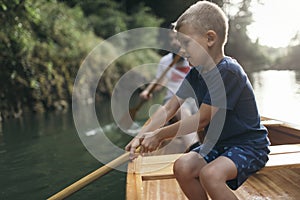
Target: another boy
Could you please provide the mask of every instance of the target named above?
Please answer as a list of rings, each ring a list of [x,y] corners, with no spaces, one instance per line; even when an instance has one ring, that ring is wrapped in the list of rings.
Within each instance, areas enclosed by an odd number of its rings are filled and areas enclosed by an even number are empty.
[[[151,118],[150,122],[142,130],[125,148],[131,152],[132,158],[137,147],[141,145],[141,153],[157,150],[162,141],[180,135],[188,134],[196,130],[205,129],[206,134],[203,144],[184,155],[174,163],[174,174],[185,195],[190,199],[208,199],[208,195],[213,199],[237,199],[231,189],[237,189],[249,176],[265,166],[268,159],[269,145],[266,128],[260,124],[260,117],[258,112],[252,87],[244,71],[236,61],[224,55],[224,47],[227,38],[228,26],[227,18],[221,9],[215,4],[205,1],[200,1],[189,8],[180,16],[176,23],[175,29],[178,33],[178,39],[185,52],[185,56],[193,67],[185,79],[175,96],[164,106],[159,109]],[[197,113],[170,126],[162,127],[165,121],[172,117],[184,100],[189,97],[193,97],[198,101],[199,109]]]

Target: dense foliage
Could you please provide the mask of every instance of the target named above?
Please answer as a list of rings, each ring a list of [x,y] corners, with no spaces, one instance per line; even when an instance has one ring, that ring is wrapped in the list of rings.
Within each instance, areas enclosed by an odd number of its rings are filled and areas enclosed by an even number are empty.
[[[72,84],[76,71],[81,60],[95,43],[99,40],[88,27],[87,23],[83,18],[83,14],[79,8],[68,9],[66,5],[47,1],[36,1],[32,0],[22,1],[7,1],[1,3],[2,10],[1,15],[1,44],[0,49],[1,66],[4,70],[1,74],[1,111],[2,117],[11,113],[17,114],[21,112],[24,106],[39,112],[45,109],[58,109],[63,106],[67,106],[72,90]]]
[[[92,2],[83,4],[81,1],[74,1],[72,6],[62,2],[58,2],[54,0],[28,0],[24,1],[20,0],[2,0],[0,3],[1,26],[0,35],[0,60],[2,71],[0,75],[0,95],[1,99],[0,104],[0,113],[2,118],[21,115],[24,108],[39,112],[50,109],[55,110],[65,109],[69,104],[71,100],[73,83],[79,67],[82,61],[93,48],[102,40],[99,36],[106,37],[135,26],[159,26],[161,21],[153,16],[148,15],[148,20],[142,21],[139,15],[144,15],[148,12],[149,8],[139,9],[139,13],[134,16],[130,16],[120,10],[120,6],[112,1],[100,1],[96,4]],[[122,73],[129,67],[128,63],[121,60],[113,64],[124,70],[117,70],[110,66],[111,74],[108,70],[105,81],[103,80],[99,92],[108,95],[112,90],[111,88],[112,82],[117,80],[115,72]],[[150,52],[143,55],[152,62],[157,61],[158,56]],[[132,64],[142,63],[140,59],[131,58]],[[92,13],[88,8],[95,9]],[[131,21],[131,27],[127,26]],[[112,28],[119,27],[120,29]]]

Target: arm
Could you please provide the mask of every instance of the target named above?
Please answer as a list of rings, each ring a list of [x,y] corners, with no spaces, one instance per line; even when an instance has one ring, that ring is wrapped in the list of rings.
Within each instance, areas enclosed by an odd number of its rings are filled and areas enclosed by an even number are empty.
[[[147,132],[148,133],[157,130],[159,130],[160,127],[164,126],[166,122],[170,120],[176,113],[180,106],[184,101],[185,100],[179,99],[177,98],[179,97],[173,96],[165,105],[160,107],[151,117],[145,124],[142,129],[136,137],[132,139],[129,143],[125,148],[126,150],[131,152],[131,158],[135,157],[134,156],[134,153],[137,147],[139,147],[144,138]]]
[[[161,128],[157,129],[156,131],[145,134],[144,138],[140,141],[143,148],[142,147],[142,152],[150,152],[156,150],[159,144],[164,140],[168,139],[173,138],[176,136],[180,136],[185,135],[191,133],[195,131],[201,130],[208,125],[211,119],[215,114],[218,110],[218,108],[216,107],[205,104],[202,104],[198,112],[191,116],[185,118],[171,125]]]

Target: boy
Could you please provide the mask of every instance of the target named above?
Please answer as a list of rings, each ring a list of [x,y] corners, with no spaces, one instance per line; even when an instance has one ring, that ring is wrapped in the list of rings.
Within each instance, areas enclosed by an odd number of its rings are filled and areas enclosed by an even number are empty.
[[[163,140],[195,131],[204,128],[206,134],[203,144],[184,155],[175,162],[173,168],[176,179],[186,196],[190,199],[208,199],[208,195],[213,199],[237,199],[231,189],[237,189],[249,176],[265,166],[268,159],[269,145],[266,128],[260,124],[260,117],[258,112],[252,87],[244,71],[236,61],[224,55],[224,47],[227,38],[228,26],[227,18],[221,9],[215,4],[205,1],[200,1],[189,8],[180,16],[176,23],[175,29],[184,52],[185,56],[193,67],[178,90],[175,96],[152,116],[149,122],[141,131],[125,148],[131,152],[132,158],[137,147],[141,146],[141,153],[155,150]],[[160,128],[165,120],[169,120],[187,97],[193,97],[198,101],[199,109],[197,113],[176,123],[169,126]]]

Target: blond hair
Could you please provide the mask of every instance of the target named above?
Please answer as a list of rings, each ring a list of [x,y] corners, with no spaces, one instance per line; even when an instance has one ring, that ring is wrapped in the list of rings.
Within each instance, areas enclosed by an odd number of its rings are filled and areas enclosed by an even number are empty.
[[[174,24],[174,29],[177,30],[183,25],[187,24],[192,26],[195,30],[199,32],[199,34],[204,34],[208,31],[211,30],[215,31],[219,38],[222,46],[226,43],[227,39],[228,29],[228,20],[225,14],[219,6],[214,3],[205,1],[199,1],[188,8],[178,19]]]

